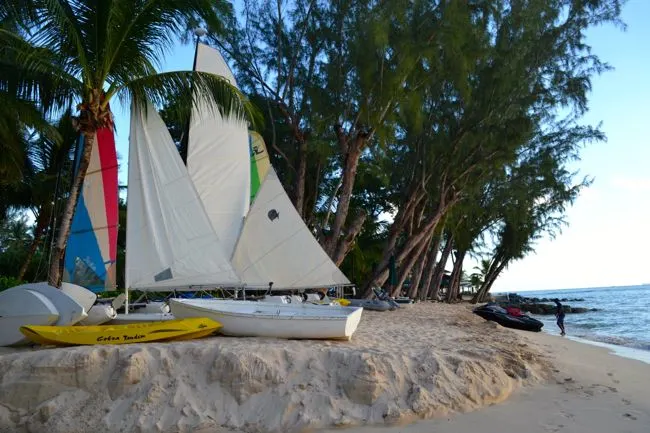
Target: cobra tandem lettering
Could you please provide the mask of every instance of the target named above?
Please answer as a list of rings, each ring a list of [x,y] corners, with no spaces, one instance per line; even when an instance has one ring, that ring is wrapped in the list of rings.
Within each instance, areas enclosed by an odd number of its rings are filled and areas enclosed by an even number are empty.
[[[98,342],[121,341],[136,341],[145,338],[146,336],[141,334],[131,335],[115,336],[99,336],[96,341]]]

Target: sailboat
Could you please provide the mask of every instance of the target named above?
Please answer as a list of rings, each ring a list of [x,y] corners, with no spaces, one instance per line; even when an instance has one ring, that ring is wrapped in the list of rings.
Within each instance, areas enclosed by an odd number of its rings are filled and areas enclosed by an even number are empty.
[[[150,103],[145,107],[133,107],[131,121],[128,210],[127,217],[127,259],[126,280],[129,287],[147,291],[196,290],[201,287],[213,287],[217,286],[242,287],[241,280],[224,253],[220,240],[213,229],[206,211],[164,124]],[[290,338],[338,338],[349,339],[359,323],[362,309],[347,308],[327,309],[309,305],[277,306],[257,302],[192,299],[170,299],[170,305],[174,318],[206,317],[218,320],[223,325],[222,332],[228,335],[267,336]],[[133,315],[124,315],[124,320],[161,320],[152,314]],[[256,200],[263,196],[263,186]]]
[[[110,320],[114,312],[102,305],[93,305],[96,298],[95,292],[114,289],[117,244],[118,196],[117,170],[118,166],[112,127],[104,127],[96,132],[89,165],[71,225],[70,237],[66,246],[62,290],[58,290],[45,282],[25,284],[0,292],[0,345],[20,344],[27,341],[19,330],[22,325],[46,325],[69,326],[77,323],[96,324]],[[80,136],[77,148],[76,171],[85,144],[83,136]]]
[[[220,114],[200,102],[193,110],[190,124],[187,169],[183,164],[164,124],[150,104],[144,109],[133,107],[131,122],[127,235],[126,281],[129,288],[147,291],[174,291],[221,287],[237,288],[252,287],[265,288],[272,279],[280,280],[280,288],[328,287],[349,282],[322,250],[292,205],[270,164],[265,168],[251,157],[252,146],[245,123]],[[170,299],[169,304],[175,318],[199,317],[222,314],[224,309],[237,320],[224,322],[222,332],[234,335],[263,335],[265,331],[259,324],[271,319],[242,310],[248,303],[232,305],[231,301]],[[312,323],[322,323],[336,316],[345,322],[336,338],[348,338],[355,328],[362,310],[350,309],[326,311],[311,305],[281,306],[276,318],[309,317]],[[197,69],[220,74],[236,84],[220,53],[200,43],[197,48]],[[308,332],[295,325],[290,329],[284,329],[281,336],[289,338],[329,338],[333,336],[313,328]],[[252,188],[251,169],[254,163],[257,175],[266,173],[258,188]],[[270,205],[275,211],[271,220],[276,225],[268,227],[266,221]],[[273,255],[283,255],[294,263],[278,261]],[[275,231],[272,237],[260,232],[269,229]],[[220,133],[214,134],[214,125],[218,125]],[[242,321],[251,325],[242,330]],[[252,194],[254,204],[248,209]],[[277,270],[270,272],[275,262]],[[308,313],[315,307],[316,314]],[[226,138],[220,136],[223,128]],[[205,125],[213,125],[209,131]]]
[[[132,106],[129,157],[126,241],[127,245],[125,279],[127,288],[148,292],[195,291],[204,288],[241,286],[241,281],[233,269],[215,232],[199,195],[163,121],[151,104],[147,103],[144,107]],[[174,318],[173,314],[161,311],[157,313],[137,313],[118,315],[115,323],[170,320]]]
[[[91,151],[91,158],[71,225],[71,229],[65,252],[62,290],[74,299],[84,305],[87,315],[79,324],[86,325],[98,325],[112,320],[116,315],[114,309],[109,305],[95,303],[96,295],[89,306],[86,302],[93,293],[116,290],[117,233],[118,229],[118,164],[112,125],[98,129]],[[77,165],[81,156],[85,142],[84,137],[80,136],[77,148]]]
[[[89,165],[71,225],[71,229],[65,252],[62,291],[84,306],[87,316],[80,321],[80,325],[98,325],[109,321],[117,315],[111,305],[95,304],[97,292],[116,289],[117,232],[118,228],[118,166],[113,126],[99,128],[95,136]],[[80,136],[78,142],[75,168],[75,172],[85,144],[84,136]]]
[[[272,281],[272,291],[323,288],[350,285],[349,281],[323,250],[292,204],[270,162],[263,138],[254,132],[249,133],[243,121],[224,116],[200,103],[192,112],[188,142],[187,169],[223,248],[237,274],[247,287],[267,288]],[[196,69],[222,76],[236,87],[236,80],[219,51],[199,42],[196,54]]]

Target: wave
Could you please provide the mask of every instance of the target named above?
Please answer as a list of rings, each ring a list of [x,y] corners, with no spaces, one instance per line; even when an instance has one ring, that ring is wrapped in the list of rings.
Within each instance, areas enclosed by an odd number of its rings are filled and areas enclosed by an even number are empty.
[[[573,336],[587,340],[620,346],[648,351],[650,351],[650,342],[646,341],[638,340],[633,338],[617,336],[611,336],[587,333],[587,334],[577,333]]]
[[[603,324],[591,322],[587,322],[589,323],[573,323],[572,322],[571,327],[586,329],[594,329],[607,327],[603,325]]]

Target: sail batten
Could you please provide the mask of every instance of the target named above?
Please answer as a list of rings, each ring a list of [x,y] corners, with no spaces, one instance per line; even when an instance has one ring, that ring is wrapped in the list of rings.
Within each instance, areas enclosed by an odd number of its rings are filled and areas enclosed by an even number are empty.
[[[198,193],[205,207],[207,214],[227,256],[231,256],[242,228],[244,218],[249,210],[250,194],[250,173],[248,131],[246,121],[232,116],[222,116],[217,109],[213,107],[209,101],[200,99],[192,111],[188,141],[187,168]],[[237,86],[234,76],[218,51],[203,44],[198,44],[196,56],[196,70],[210,73],[226,78],[232,85]]]
[[[240,286],[241,282],[231,265],[215,232],[197,192],[164,123],[150,103],[144,108],[132,107],[129,158],[129,173],[127,227],[126,282],[128,288],[159,291],[191,289],[196,286],[213,287],[221,286],[234,287]]]

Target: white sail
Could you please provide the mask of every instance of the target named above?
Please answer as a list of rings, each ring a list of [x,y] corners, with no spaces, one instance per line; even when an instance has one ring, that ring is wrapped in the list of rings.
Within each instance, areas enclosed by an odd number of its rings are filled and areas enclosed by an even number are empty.
[[[164,123],[153,107],[148,102],[146,110],[132,108],[129,152],[126,273],[126,288],[157,291],[189,289],[194,286],[240,286],[240,280],[234,271],[207,216],[202,203]]]
[[[228,257],[231,256],[242,228],[243,220],[249,209],[250,191],[250,158],[247,125],[245,121],[234,117],[222,117],[216,108],[211,106],[208,101],[198,102],[192,112],[188,144],[187,167],[196,189],[204,204],[206,211]],[[196,56],[196,70],[211,73],[225,78],[236,87],[236,81],[226,63],[218,51],[203,44],[198,44]]]
[[[247,285],[264,286],[273,281],[273,289],[312,288],[338,286],[351,284],[347,278],[331,260],[311,233],[294,207],[282,186],[272,166],[261,187],[246,218],[242,232],[232,259],[232,263],[237,273]]]

